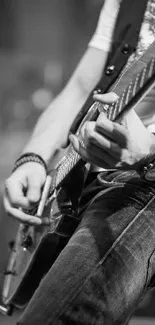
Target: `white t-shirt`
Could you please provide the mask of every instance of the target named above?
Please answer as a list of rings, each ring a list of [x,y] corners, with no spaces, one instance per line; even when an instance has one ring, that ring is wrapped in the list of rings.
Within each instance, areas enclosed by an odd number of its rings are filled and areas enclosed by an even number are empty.
[[[89,46],[105,51],[109,51],[111,46],[113,33],[121,1],[123,0],[106,0],[102,8],[98,22],[96,30],[92,38],[89,43]],[[155,39],[155,0],[148,0],[148,2],[141,29],[138,43],[136,53],[129,58],[129,62],[133,61],[136,54],[136,58],[141,55]],[[149,118],[155,114],[155,88],[153,88],[141,103],[137,105],[136,110],[137,114],[144,119],[144,117]],[[149,130],[155,133],[155,125],[154,123],[148,126]]]

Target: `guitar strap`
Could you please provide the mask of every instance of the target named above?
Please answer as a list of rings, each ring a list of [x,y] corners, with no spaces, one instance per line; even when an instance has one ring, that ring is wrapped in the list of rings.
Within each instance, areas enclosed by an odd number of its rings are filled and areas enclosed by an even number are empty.
[[[148,0],[122,0],[114,31],[113,38],[113,44],[110,51],[107,61],[106,67],[103,72],[102,77],[97,85],[90,95],[88,99],[72,125],[71,132],[75,133],[84,116],[90,107],[94,102],[93,98],[93,94],[94,90],[99,90],[103,93],[107,92],[112,84],[113,84],[120,74],[132,53],[135,52],[138,41],[140,31],[143,20],[144,14]]]
[[[114,41],[110,52],[107,60],[107,64],[100,81],[97,86],[97,89],[100,88],[103,93],[108,91],[109,87],[114,83],[117,78],[127,62],[127,61],[132,53],[135,52],[139,37],[139,35],[144,16],[145,11],[148,0],[122,0],[121,6],[119,12],[116,22],[115,29],[113,36]]]

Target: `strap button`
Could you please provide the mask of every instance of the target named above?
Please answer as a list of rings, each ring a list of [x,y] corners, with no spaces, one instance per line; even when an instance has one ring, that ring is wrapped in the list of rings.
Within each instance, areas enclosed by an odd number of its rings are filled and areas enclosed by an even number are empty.
[[[105,72],[107,76],[108,75],[114,74],[113,73],[115,69],[115,66],[113,65],[109,66],[108,66]]]
[[[93,95],[100,94],[102,93],[102,91],[99,87],[99,89],[95,89],[93,93]]]

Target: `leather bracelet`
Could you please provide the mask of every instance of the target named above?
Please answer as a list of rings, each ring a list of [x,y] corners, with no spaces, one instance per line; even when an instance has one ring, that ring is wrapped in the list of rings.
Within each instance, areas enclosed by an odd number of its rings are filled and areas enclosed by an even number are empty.
[[[34,162],[38,163],[44,167],[47,174],[47,166],[45,162],[41,156],[32,152],[27,152],[29,153],[26,153],[19,157],[16,161],[13,168],[12,173],[16,171],[18,167],[19,168],[22,165],[28,162]]]

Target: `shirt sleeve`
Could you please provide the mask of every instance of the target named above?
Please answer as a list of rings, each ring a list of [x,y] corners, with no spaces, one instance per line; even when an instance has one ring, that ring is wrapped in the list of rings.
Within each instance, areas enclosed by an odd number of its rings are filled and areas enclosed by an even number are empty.
[[[122,0],[105,0],[105,1],[100,14],[96,30],[93,36],[88,45],[88,46],[97,48],[98,49],[108,52],[110,48],[112,41],[112,37],[117,17],[120,6],[120,4]]]

